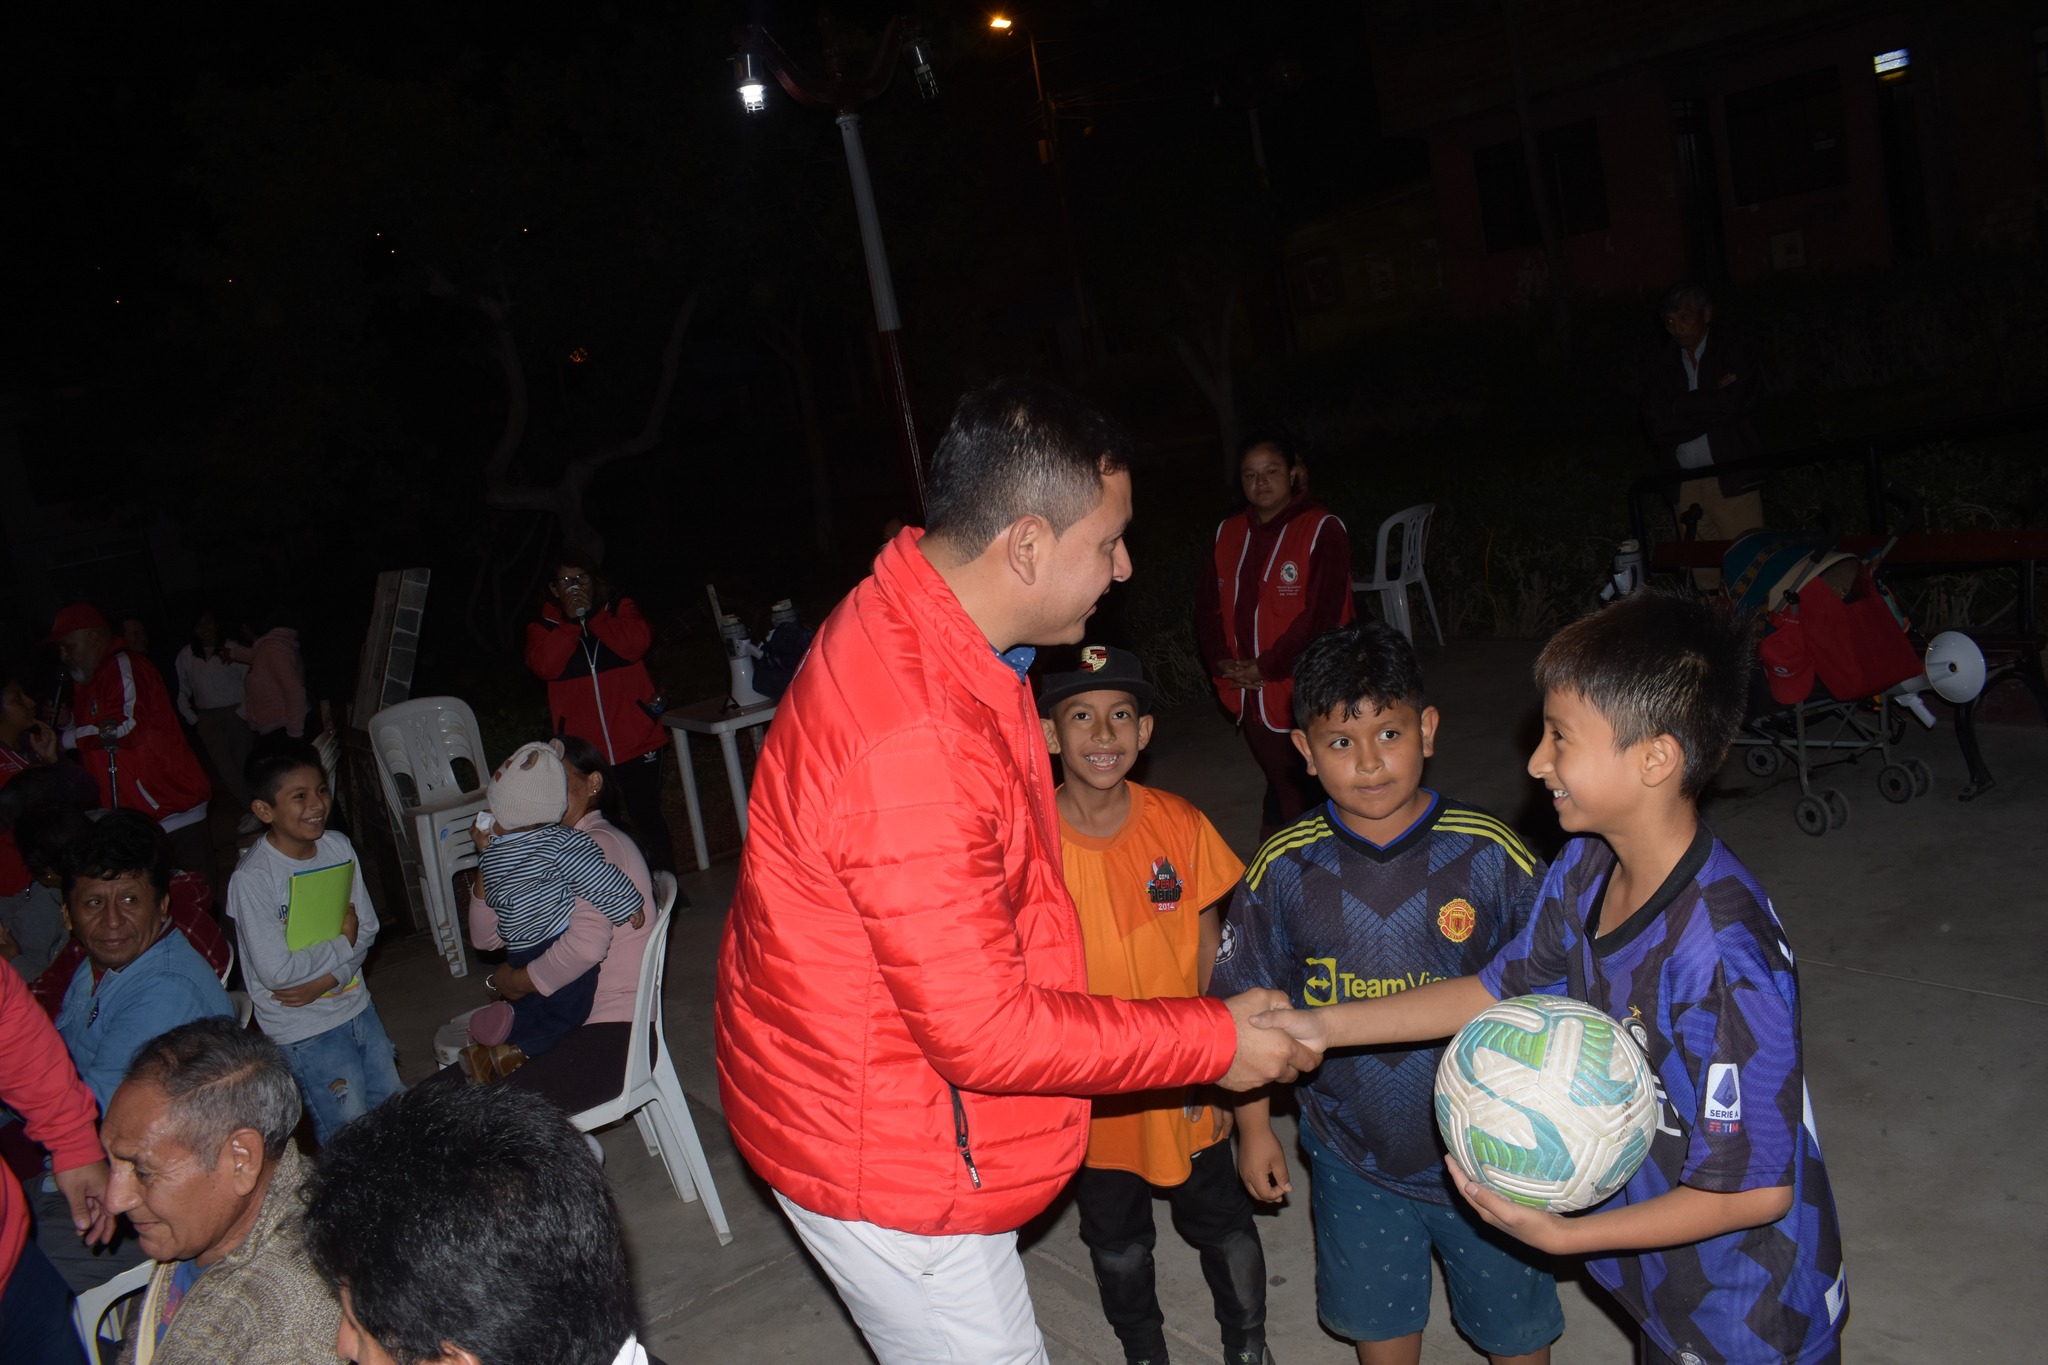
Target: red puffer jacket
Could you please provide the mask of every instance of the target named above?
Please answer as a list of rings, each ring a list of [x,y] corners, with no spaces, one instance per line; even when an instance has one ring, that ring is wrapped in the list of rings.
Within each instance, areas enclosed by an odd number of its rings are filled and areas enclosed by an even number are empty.
[[[739,881],[721,945],[715,1017],[719,1076],[726,1117],[740,1150],[770,1185],[807,1210],[924,1235],[1009,1232],[1046,1207],[1082,1162],[1092,1094],[1212,1082],[1234,1056],[1235,1028],[1222,1002],[1197,998],[1129,1002],[1088,994],[1079,922],[1064,884],[1047,754],[1028,688],[994,652],[906,530],[877,557],[875,572],[833,612],[781,704],[756,775]]]

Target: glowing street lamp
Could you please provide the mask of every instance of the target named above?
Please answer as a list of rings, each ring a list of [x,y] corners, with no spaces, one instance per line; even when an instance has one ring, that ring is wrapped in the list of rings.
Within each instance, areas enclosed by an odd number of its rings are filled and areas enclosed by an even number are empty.
[[[924,40],[911,30],[911,22],[900,16],[890,20],[881,37],[873,66],[865,76],[842,74],[835,58],[826,77],[819,78],[802,71],[761,25],[748,25],[738,30],[740,49],[734,60],[735,86],[749,114],[765,110],[764,68],[799,104],[836,110],[862,239],[878,337],[891,388],[900,443],[911,468],[920,521],[924,515],[924,471],[899,338],[901,322],[859,129],[858,107],[888,89],[900,54],[908,53],[920,96],[931,100],[939,92]]]
[[[750,114],[759,113],[765,111],[765,83],[757,67],[756,59],[752,51],[743,48],[734,58],[734,86],[742,100],[745,111]]]
[[[1013,26],[1013,20],[1001,15],[991,16],[989,23],[990,28],[999,31],[1008,32]]]

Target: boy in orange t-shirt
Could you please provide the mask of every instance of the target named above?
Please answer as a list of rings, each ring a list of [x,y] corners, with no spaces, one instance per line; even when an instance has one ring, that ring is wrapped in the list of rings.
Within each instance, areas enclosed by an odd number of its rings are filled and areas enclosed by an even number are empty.
[[[1091,992],[1133,1000],[1203,994],[1219,947],[1219,910],[1241,876],[1242,865],[1203,815],[1183,798],[1142,787],[1127,776],[1153,733],[1153,692],[1135,656],[1121,649],[1091,644],[1081,649],[1079,669],[1044,677],[1039,706],[1049,749],[1058,757],[1065,779],[1057,793],[1065,879],[1080,916]],[[1175,1226],[1198,1252],[1215,1301],[1226,1362],[1253,1365],[1269,1361],[1265,1343],[1265,1262],[1250,1203],[1227,1146],[1232,1110],[1206,1104],[1190,1089],[1142,1092],[1096,1099],[1085,1163],[1075,1182],[1082,1238],[1089,1249],[1106,1315],[1132,1365],[1168,1359],[1152,1259],[1155,1195],[1169,1200]]]

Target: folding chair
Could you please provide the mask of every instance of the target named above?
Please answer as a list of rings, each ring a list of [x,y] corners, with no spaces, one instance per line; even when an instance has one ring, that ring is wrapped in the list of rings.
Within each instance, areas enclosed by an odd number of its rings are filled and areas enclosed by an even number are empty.
[[[650,1154],[659,1157],[680,1199],[690,1202],[700,1194],[720,1245],[730,1244],[732,1234],[666,1043],[662,999],[667,937],[678,887],[672,873],[656,871],[653,880],[656,904],[655,921],[644,951],[639,976],[623,1089],[617,1097],[572,1116],[573,1124],[585,1134],[632,1115]]]

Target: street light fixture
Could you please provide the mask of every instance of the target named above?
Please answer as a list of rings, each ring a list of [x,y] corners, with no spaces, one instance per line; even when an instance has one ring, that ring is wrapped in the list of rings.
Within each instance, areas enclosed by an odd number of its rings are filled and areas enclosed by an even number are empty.
[[[760,113],[765,110],[765,82],[759,72],[754,54],[744,48],[734,56],[735,88],[742,100],[745,111],[750,114]]]
[[[890,381],[899,440],[912,472],[919,521],[924,515],[925,479],[914,415],[900,344],[900,317],[859,129],[858,107],[888,89],[899,57],[907,46],[921,97],[934,99],[938,92],[925,43],[904,16],[892,18],[881,35],[872,67],[864,77],[844,73],[835,52],[828,52],[827,75],[821,78],[802,71],[761,25],[747,25],[738,30],[739,51],[734,60],[735,85],[749,114],[765,109],[765,83],[759,79],[763,66],[795,101],[808,106],[833,109],[841,133],[862,241],[882,359]]]
[[[1082,273],[1064,162],[1058,144],[1058,112],[1055,98],[1046,93],[1033,32],[1004,14],[990,16],[989,28],[1005,38],[1020,32],[1025,40],[1033,74],[1037,113],[1041,132],[1038,144],[1039,163],[1052,167],[1055,195],[1060,221],[1062,242],[1071,276],[1075,312],[1084,362],[1092,363],[1095,357],[1092,316]]]

